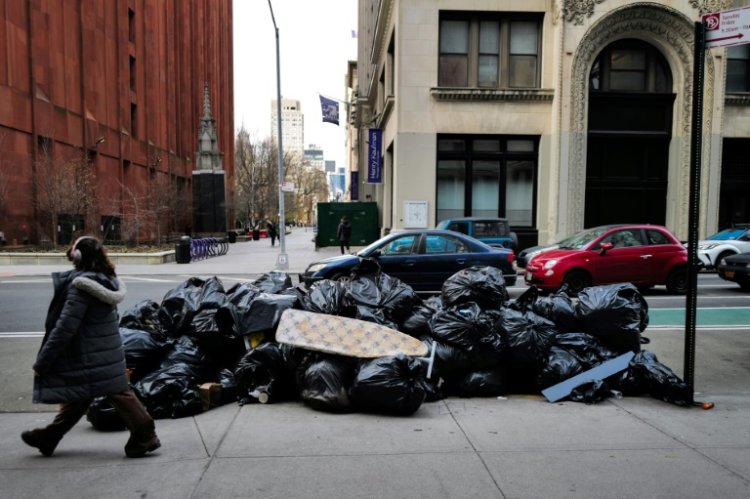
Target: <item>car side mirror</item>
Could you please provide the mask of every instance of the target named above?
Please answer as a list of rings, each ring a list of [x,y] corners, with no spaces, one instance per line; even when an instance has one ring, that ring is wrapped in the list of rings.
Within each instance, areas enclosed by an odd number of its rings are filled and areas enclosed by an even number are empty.
[[[602,255],[606,253],[606,252],[614,247],[612,243],[602,243],[600,246],[600,254]]]

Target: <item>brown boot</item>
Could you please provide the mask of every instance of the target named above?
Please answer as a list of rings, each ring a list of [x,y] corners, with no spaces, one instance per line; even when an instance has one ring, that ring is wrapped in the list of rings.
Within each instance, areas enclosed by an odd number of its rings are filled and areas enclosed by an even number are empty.
[[[36,448],[46,457],[52,456],[56,447],[60,440],[52,441],[44,437],[44,430],[38,429],[34,429],[34,430],[22,432],[21,437],[24,442],[28,445]]]
[[[161,446],[160,439],[154,434],[151,438],[143,442],[135,441],[132,435],[125,447],[126,456],[130,458],[139,458],[145,456],[146,453],[154,451]]]

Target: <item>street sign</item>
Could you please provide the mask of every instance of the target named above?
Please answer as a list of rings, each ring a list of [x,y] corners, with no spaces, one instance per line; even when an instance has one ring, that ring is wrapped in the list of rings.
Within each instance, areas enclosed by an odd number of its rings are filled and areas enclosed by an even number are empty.
[[[283,192],[294,192],[294,183],[292,182],[285,181],[280,184],[281,190]]]
[[[744,7],[719,12],[706,14],[702,16],[702,21],[705,26],[705,47],[706,49],[750,43],[750,7]]]

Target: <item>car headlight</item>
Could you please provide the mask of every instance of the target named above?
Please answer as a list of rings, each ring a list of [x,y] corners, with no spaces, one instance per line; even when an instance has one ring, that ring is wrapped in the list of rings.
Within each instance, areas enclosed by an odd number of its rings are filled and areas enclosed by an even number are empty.
[[[310,265],[307,269],[307,272],[312,273],[317,272],[325,268],[327,264],[323,263],[318,263]]]
[[[544,269],[552,269],[558,262],[558,260],[554,259],[552,259],[545,262],[544,267]]]
[[[712,244],[698,245],[698,249],[703,250],[709,250],[714,248],[718,246],[718,243],[710,243]]]

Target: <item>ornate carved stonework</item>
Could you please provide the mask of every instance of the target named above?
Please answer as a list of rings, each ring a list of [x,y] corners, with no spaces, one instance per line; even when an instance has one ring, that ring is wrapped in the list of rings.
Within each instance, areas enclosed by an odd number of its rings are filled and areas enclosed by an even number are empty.
[[[717,12],[727,9],[731,4],[731,0],[689,0],[690,5],[698,10],[701,15],[708,13]]]
[[[441,101],[552,101],[554,94],[554,90],[550,89],[523,89],[505,90],[478,88],[456,88],[434,87],[429,90],[434,99]]]
[[[584,17],[589,17],[593,14],[595,5],[603,3],[605,0],[563,0],[562,15],[565,21],[571,22],[575,25],[579,25],[583,24]]]
[[[667,59],[672,70],[675,85],[682,85],[676,91],[683,108],[674,110],[675,128],[679,128],[683,139],[688,143],[690,135],[693,74],[693,22],[681,13],[668,7],[650,3],[627,6],[613,12],[599,21],[588,31],[579,44],[573,63],[570,92],[571,105],[570,124],[570,138],[568,179],[569,205],[567,211],[567,227],[569,231],[582,228],[585,202],[588,86],[590,69],[598,53],[611,42],[625,38],[645,39],[660,49]],[[705,87],[704,118],[705,136],[709,138],[710,132],[713,86],[713,66],[711,58],[707,56]],[[686,145],[677,152],[679,173],[671,178],[678,178],[680,192],[688,192],[689,178],[690,150]],[[678,209],[682,213],[687,213],[688,196],[683,196],[677,201],[682,204]],[[704,152],[709,142],[705,140]]]

